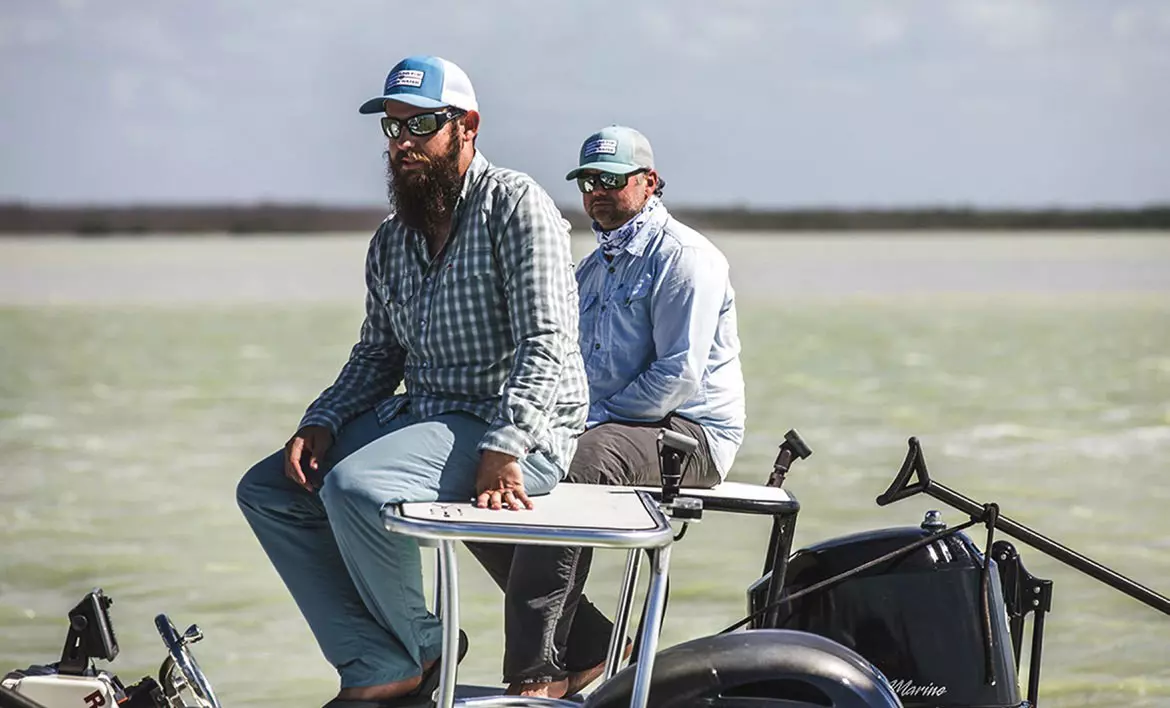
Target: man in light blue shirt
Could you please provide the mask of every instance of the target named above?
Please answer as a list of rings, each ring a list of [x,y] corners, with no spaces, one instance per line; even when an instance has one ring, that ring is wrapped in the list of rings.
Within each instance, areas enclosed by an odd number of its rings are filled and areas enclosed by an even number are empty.
[[[672,218],[660,199],[665,184],[656,171],[649,140],[629,127],[610,126],[588,137],[580,150],[580,164],[566,176],[578,182],[586,212],[593,218],[598,247],[576,269],[580,300],[579,344],[584,358],[590,396],[588,420],[565,481],[619,485],[660,484],[657,448],[657,430],[665,427],[697,439],[700,448],[683,462],[683,486],[712,487],[726,477],[743,438],[745,410],[734,297],[726,258],[707,238]],[[590,549],[529,546],[512,547],[476,544],[471,549],[506,593],[504,678],[511,693],[557,697],[574,694],[601,674],[612,623],[581,594],[591,561]]]

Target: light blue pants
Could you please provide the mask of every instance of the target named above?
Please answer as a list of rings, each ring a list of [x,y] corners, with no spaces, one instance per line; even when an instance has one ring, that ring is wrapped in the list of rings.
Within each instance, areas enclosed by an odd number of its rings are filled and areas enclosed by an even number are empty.
[[[378,685],[419,675],[423,664],[440,656],[441,621],[426,608],[419,545],[415,539],[386,531],[379,512],[388,502],[463,501],[473,498],[479,454],[476,448],[488,425],[470,414],[450,413],[419,420],[407,410],[383,425],[372,410],[342,428],[322,465],[326,475],[318,493],[310,493],[284,477],[282,450],[250,468],[237,486],[237,500],[249,524],[306,619],[327,660],[338,669],[342,688]],[[521,462],[528,494],[547,494],[563,476],[563,471],[542,454],[532,454]]]

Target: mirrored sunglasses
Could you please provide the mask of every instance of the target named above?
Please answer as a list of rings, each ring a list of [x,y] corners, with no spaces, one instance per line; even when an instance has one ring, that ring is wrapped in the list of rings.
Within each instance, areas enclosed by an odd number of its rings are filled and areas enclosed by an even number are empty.
[[[647,170],[637,170],[627,174],[617,174],[605,172],[587,175],[581,175],[577,177],[577,183],[581,193],[591,193],[600,187],[606,190],[619,190],[625,188],[631,176],[645,172]]]
[[[418,114],[404,120],[387,116],[381,117],[381,125],[384,133],[388,138],[397,139],[401,136],[404,126],[412,135],[419,136],[431,135],[443,127],[447,122],[464,114],[466,112],[458,109],[446,108],[440,111]]]

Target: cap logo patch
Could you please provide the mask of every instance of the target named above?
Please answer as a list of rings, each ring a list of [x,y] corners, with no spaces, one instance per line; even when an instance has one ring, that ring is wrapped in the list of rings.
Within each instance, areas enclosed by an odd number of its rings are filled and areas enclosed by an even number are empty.
[[[390,89],[400,86],[415,87],[420,87],[423,81],[425,72],[421,70],[399,70],[391,74],[387,80],[385,88],[388,93]]]
[[[596,139],[586,144],[582,156],[587,157],[598,154],[607,154],[612,155],[616,154],[618,145],[617,141],[612,139]]]

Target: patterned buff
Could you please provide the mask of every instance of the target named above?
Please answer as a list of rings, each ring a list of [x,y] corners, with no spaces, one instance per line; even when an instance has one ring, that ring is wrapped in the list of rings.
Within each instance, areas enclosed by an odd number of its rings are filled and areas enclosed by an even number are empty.
[[[604,255],[611,258],[616,256],[625,249],[648,221],[661,203],[657,196],[651,196],[644,206],[636,215],[623,225],[611,231],[603,231],[597,223],[593,222],[592,227],[596,235],[598,243]]]

